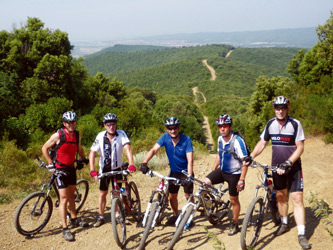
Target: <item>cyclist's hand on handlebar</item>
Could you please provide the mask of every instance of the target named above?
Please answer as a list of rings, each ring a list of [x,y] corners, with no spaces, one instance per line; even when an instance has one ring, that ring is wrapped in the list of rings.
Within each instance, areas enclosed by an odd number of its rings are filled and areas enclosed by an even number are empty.
[[[96,171],[90,171],[90,174],[93,179],[97,180],[98,178],[98,172]]]
[[[247,156],[243,158],[243,162],[244,160],[247,166],[248,166],[252,163],[253,159],[253,157],[251,156]]]
[[[149,166],[148,168],[147,163],[141,163],[139,168],[140,170],[140,172],[141,170],[143,174],[146,174],[149,170]]]
[[[291,165],[286,161],[287,162],[283,162],[283,163],[278,165],[278,169],[277,173],[281,175],[283,174],[287,174],[289,173],[291,169]]]
[[[50,173],[54,173],[56,169],[55,165],[56,164],[52,163],[45,166],[47,168]]]
[[[245,187],[245,180],[239,180],[237,186],[236,187],[238,192],[243,191]]]
[[[132,173],[136,171],[136,167],[134,165],[130,165],[127,169],[130,173]]]

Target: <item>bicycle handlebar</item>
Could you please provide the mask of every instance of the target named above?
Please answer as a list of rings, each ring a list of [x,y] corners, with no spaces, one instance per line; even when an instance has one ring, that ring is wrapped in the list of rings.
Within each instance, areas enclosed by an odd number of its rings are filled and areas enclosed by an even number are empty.
[[[278,168],[278,165],[274,166],[270,166],[267,164],[261,164],[255,161],[252,161],[251,166],[251,167],[255,168],[258,167],[262,167],[260,168],[271,170],[272,172],[276,172]]]
[[[120,174],[126,176],[130,174],[129,171],[125,170],[119,170],[121,171],[117,170],[119,171],[112,171],[104,173],[102,173],[98,174],[98,177],[99,179],[103,177],[110,176],[114,176]]]
[[[207,187],[213,190],[219,190],[217,189],[213,186],[201,181],[193,176],[192,176],[184,170],[182,170],[182,173],[187,176],[190,180],[195,181],[202,185],[203,186]]]
[[[160,178],[168,181],[172,181],[177,182],[175,183],[181,185],[180,180],[174,177],[165,176],[155,171],[151,170],[150,170],[145,174],[151,177],[156,176]]]

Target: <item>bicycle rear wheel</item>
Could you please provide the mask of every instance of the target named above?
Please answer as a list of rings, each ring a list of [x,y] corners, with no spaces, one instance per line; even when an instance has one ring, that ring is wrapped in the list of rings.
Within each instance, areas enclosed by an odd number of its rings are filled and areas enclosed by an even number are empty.
[[[45,192],[39,191],[33,193],[29,195],[21,202],[16,211],[14,218],[14,224],[17,231],[21,234],[25,236],[32,236],[37,233],[45,227],[49,220],[52,214],[53,206],[51,198],[47,196]]]
[[[112,227],[114,238],[117,244],[121,249],[125,246],[126,238],[126,229],[125,214],[123,205],[121,200],[119,197],[115,197],[112,201],[111,214],[111,219]]]
[[[244,250],[248,249],[250,247],[254,247],[259,237],[262,224],[264,215],[264,211],[263,206],[264,206],[262,197],[255,197],[251,202],[248,208],[242,224],[241,234],[240,238],[241,248]]]
[[[75,193],[74,195],[76,207],[76,212],[78,213],[79,211],[83,206],[87,198],[87,197],[89,190],[89,184],[87,180],[81,179],[77,181]]]
[[[182,234],[184,230],[184,228],[186,224],[194,209],[193,205],[189,205],[186,209],[186,210],[183,216],[180,221],[178,226],[168,246],[167,245],[167,250],[169,250],[173,249],[174,245],[178,242],[178,240]],[[179,216],[181,216],[180,214]]]
[[[133,218],[137,221],[140,221],[141,217],[141,203],[138,190],[136,185],[132,180],[129,184],[128,197],[130,202],[131,210]]]
[[[141,250],[145,248],[145,243],[151,229],[152,224],[155,217],[155,215],[159,205],[159,203],[160,202],[156,201],[152,203],[152,207],[150,212],[149,213],[147,222],[144,230],[143,235],[140,242],[139,247],[138,249]]]

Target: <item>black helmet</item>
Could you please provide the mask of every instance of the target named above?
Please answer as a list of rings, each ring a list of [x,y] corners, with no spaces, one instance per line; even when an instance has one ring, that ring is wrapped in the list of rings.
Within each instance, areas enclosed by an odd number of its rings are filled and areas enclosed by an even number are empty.
[[[73,122],[77,121],[77,117],[76,113],[71,111],[68,111],[64,113],[62,117],[62,120],[65,122]]]
[[[172,117],[168,118],[165,122],[165,126],[179,125],[180,123],[179,119],[175,117]]]
[[[285,105],[289,106],[290,102],[289,102],[288,98],[287,98],[283,96],[279,96],[275,98],[272,103],[274,107],[275,106],[280,105]]]
[[[216,123],[218,126],[225,125],[232,125],[232,120],[231,116],[230,116],[227,114],[224,114],[220,115],[218,118],[217,116]]]
[[[103,118],[103,123],[111,122],[112,121],[116,121],[117,123],[118,119],[117,117],[116,114],[113,113],[110,113],[106,114]]]

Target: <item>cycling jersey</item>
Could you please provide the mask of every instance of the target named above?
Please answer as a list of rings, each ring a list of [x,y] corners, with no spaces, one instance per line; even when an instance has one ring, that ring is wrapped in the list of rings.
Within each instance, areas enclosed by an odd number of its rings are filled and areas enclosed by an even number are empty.
[[[301,123],[297,120],[291,117],[290,116],[280,130],[280,127],[276,117],[268,121],[268,122],[265,128],[260,137],[266,141],[272,140],[272,166],[285,162],[293,153],[296,149],[296,142],[305,140],[304,132]],[[300,165],[300,158],[293,164]]]
[[[73,133],[72,136],[69,135],[66,129],[64,129],[65,135],[65,143],[64,143],[59,147],[57,151],[56,164],[56,168],[74,167],[74,164],[77,151],[77,146],[78,148],[76,137],[76,133]],[[59,130],[58,132],[61,138],[61,133]]]
[[[179,173],[183,170],[187,171],[188,162],[187,159],[187,153],[193,152],[193,148],[192,143],[190,137],[181,133],[179,133],[179,140],[175,147],[173,144],[171,136],[167,133],[166,133],[161,136],[161,138],[156,143],[162,147],[165,146],[166,153],[168,157],[171,170],[171,172],[175,173]]]
[[[116,130],[115,136],[114,137],[110,143],[111,144],[105,144],[105,139],[109,140],[107,136],[107,132],[105,131],[100,132],[97,136],[93,144],[90,149],[96,152],[100,152],[100,157],[99,164],[100,168],[99,172],[102,173],[105,167],[109,167],[105,164],[109,162],[111,169],[112,170],[114,170],[118,168],[121,168],[122,164],[122,150],[125,145],[130,144],[129,138],[125,132],[126,131],[120,130]]]
[[[235,135],[233,133],[229,141],[225,142],[221,134],[219,137],[217,142],[218,146],[217,150],[220,158],[220,167],[223,172],[231,174],[239,174],[241,173],[242,163],[238,160],[232,155],[230,147],[230,143],[232,139]],[[237,136],[234,142],[234,151],[238,156],[239,158],[243,158],[248,155],[247,154],[246,146],[245,142],[241,137]]]

